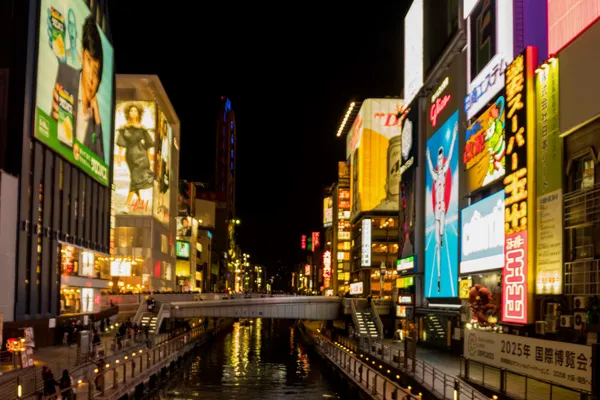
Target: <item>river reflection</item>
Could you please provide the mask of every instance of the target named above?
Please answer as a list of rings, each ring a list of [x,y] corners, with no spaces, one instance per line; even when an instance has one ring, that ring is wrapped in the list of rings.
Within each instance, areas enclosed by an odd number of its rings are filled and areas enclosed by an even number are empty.
[[[331,371],[316,354],[308,352],[304,344],[300,341],[291,321],[257,319],[247,323],[235,323],[231,331],[206,344],[179,382],[170,385],[166,393],[168,399],[192,399],[196,398],[213,400],[236,399],[255,400],[262,399],[355,399],[355,394],[346,392],[346,384],[330,372]]]

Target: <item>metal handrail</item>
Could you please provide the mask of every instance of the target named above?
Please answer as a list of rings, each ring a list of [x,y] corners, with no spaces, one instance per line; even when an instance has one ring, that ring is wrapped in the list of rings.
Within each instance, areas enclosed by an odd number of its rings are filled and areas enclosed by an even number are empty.
[[[489,400],[489,398],[475,389],[452,376],[445,373],[434,366],[424,361],[406,355],[408,368],[404,368],[404,359],[405,355],[399,349],[398,360],[395,366],[404,373],[410,376],[433,393],[442,396],[442,398],[449,400],[453,400],[454,389],[458,388],[461,399],[478,400]],[[379,358],[377,351],[373,352],[368,344],[365,351],[364,347],[361,349],[372,357]],[[381,361],[387,363],[385,359],[385,353],[382,348]],[[389,365],[394,366],[391,351],[390,353]],[[441,391],[436,382],[442,383]],[[382,343],[381,347],[386,347]],[[376,341],[375,344],[380,345]]]
[[[382,322],[378,312],[377,311],[375,306],[372,302],[370,307],[375,318],[375,324],[377,328],[379,334],[379,338],[382,339],[384,338],[384,330]]]
[[[147,305],[145,302],[141,302],[139,306],[133,319],[133,323],[137,324],[139,325],[142,319],[144,312],[147,311]]]
[[[166,314],[170,315],[171,307],[171,303],[167,303],[165,302],[163,303],[162,303],[159,310],[157,314],[155,331],[154,334],[158,334],[160,331],[160,327],[164,319]]]

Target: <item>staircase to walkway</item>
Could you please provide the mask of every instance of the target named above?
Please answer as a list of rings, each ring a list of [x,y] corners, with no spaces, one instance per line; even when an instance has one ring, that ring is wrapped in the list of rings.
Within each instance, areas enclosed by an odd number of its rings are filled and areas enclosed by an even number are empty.
[[[355,327],[360,337],[377,338],[382,338],[382,325],[378,315],[374,309],[364,300],[360,299],[352,302],[352,316]]]
[[[140,321],[140,325],[143,327],[148,326],[149,328],[149,332],[155,333],[156,329],[157,317],[157,315],[151,312],[146,312],[144,313],[143,313]]]

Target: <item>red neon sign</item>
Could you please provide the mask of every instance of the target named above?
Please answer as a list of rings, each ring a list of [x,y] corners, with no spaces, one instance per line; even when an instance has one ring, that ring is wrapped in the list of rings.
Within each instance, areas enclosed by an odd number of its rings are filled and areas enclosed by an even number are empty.
[[[301,238],[301,248],[302,250],[306,250],[306,235],[302,235]]]
[[[442,111],[446,108],[451,98],[451,94],[449,94],[442,97],[438,97],[432,105],[430,111],[430,120],[433,127],[437,126],[437,120]]]
[[[313,251],[318,248],[320,247],[320,232],[312,232],[312,239],[313,247]]]
[[[520,324],[527,324],[528,320],[528,302],[527,293],[528,289],[527,280],[528,273],[527,258],[527,231],[522,231],[505,237],[505,266],[502,273],[503,287],[503,296],[502,321]]]

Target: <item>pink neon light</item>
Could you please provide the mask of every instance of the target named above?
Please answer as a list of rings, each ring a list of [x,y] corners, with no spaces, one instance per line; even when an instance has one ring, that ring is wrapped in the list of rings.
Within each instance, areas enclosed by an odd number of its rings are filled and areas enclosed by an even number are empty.
[[[548,12],[549,54],[555,54],[558,52],[600,18],[600,0],[548,0]]]
[[[528,324],[528,283],[527,279],[528,275],[527,238],[527,230],[505,236],[505,264],[502,275],[503,304],[502,311],[502,321],[511,323],[524,324]]]

